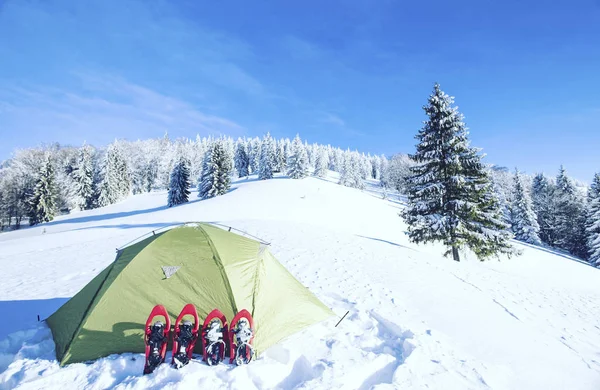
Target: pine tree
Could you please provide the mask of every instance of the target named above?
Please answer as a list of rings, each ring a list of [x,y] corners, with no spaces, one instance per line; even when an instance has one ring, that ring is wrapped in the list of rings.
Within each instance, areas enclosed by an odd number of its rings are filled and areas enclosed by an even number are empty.
[[[285,150],[285,143],[282,139],[277,142],[276,164],[276,172],[280,173],[285,171],[287,158]]]
[[[271,179],[275,170],[276,164],[276,150],[274,141],[268,132],[262,142],[260,150],[260,156],[258,170],[258,179],[262,180]]]
[[[380,170],[379,168],[380,174],[380,181],[381,185],[385,188],[389,188],[385,180],[386,175],[387,177],[389,166],[389,162],[386,156],[381,154],[380,159]]]
[[[315,168],[314,175],[318,177],[324,177],[327,175],[328,167],[329,160],[326,148],[323,147],[318,149],[316,156],[315,164]]]
[[[539,236],[541,241],[554,247],[556,239],[556,218],[554,214],[553,197],[554,187],[553,185],[544,174],[540,173],[534,177],[532,185],[532,197],[533,209],[536,214],[539,227]]]
[[[593,181],[588,192],[588,205],[586,230],[587,236],[587,241],[589,253],[589,262],[596,267],[600,267],[600,174],[596,173]]]
[[[257,173],[260,157],[260,151],[261,143],[259,138],[255,137],[254,139],[249,140],[248,151],[249,155],[250,167],[250,173],[253,174]]]
[[[309,175],[308,163],[308,159],[307,154],[305,148],[300,139],[299,135],[296,135],[291,146],[290,155],[288,159],[288,175],[293,179],[301,179]]]
[[[370,162],[371,160],[371,178],[379,180],[381,177],[380,170],[381,166],[381,162],[379,156],[372,156]]]
[[[168,136],[168,132],[159,141],[159,149],[157,172],[156,187],[163,189],[167,189],[170,181],[170,176],[175,160],[175,146]]]
[[[170,184],[168,192],[168,207],[188,202],[190,193],[189,189],[190,185],[190,176],[189,163],[186,158],[180,157],[178,161],[175,165],[171,174]]]
[[[239,138],[236,144],[236,150],[234,160],[236,170],[239,177],[245,177],[249,176],[249,167],[250,163],[246,145],[247,145],[245,141]]]
[[[80,210],[88,210],[93,208],[96,200],[96,195],[94,189],[94,171],[93,148],[88,145],[84,145],[80,148],[79,153],[77,167],[73,174],[75,185],[75,190],[77,197],[77,205]]]
[[[352,163],[351,153],[348,149],[342,156],[340,163],[339,171],[340,175],[339,184],[348,187],[352,187],[354,180],[355,175],[354,171],[354,167]]]
[[[454,100],[442,91],[437,83],[424,109],[429,118],[416,137],[419,141],[416,153],[410,157],[419,164],[411,168],[412,175],[409,180],[408,206],[402,215],[409,226],[408,231],[410,240],[417,243],[425,242],[441,241],[448,249],[445,255],[452,253],[454,260],[459,261],[459,249],[466,246],[472,250],[481,260],[500,253],[513,254],[514,252],[509,243],[510,234],[507,230],[507,225],[502,222],[498,200],[493,192],[491,181],[477,149],[470,147],[467,137],[468,133],[461,114],[452,105]]]
[[[108,146],[102,166],[102,182],[100,186],[100,193],[98,201],[100,206],[104,206],[118,202],[128,196],[130,192],[130,175],[127,163],[119,144],[116,142]]]
[[[556,216],[556,245],[576,256],[583,258],[587,258],[588,253],[586,240],[585,225],[585,221],[586,217],[583,196],[577,190],[572,180],[567,176],[566,171],[562,165],[556,179],[556,187],[553,196],[553,201],[554,213]]]
[[[352,152],[348,150],[349,151],[344,152],[343,159],[341,166],[340,179],[339,184],[349,187],[361,189],[364,189],[363,170],[364,169],[362,157],[357,151]]]
[[[30,225],[35,225],[44,222],[48,222],[53,220],[56,210],[56,198],[57,190],[55,186],[55,175],[49,153],[47,154],[39,172],[37,180],[33,191],[33,195],[29,202],[30,207],[29,220]]]
[[[306,140],[304,143],[304,147],[306,151],[307,155],[308,165],[309,172],[312,168],[314,170],[316,160],[316,156],[315,152],[314,145],[309,145]]]
[[[233,168],[233,164],[227,151],[223,140],[220,139],[213,142],[205,156],[201,178],[198,187],[198,196],[203,199],[211,198],[217,196],[225,194],[229,190],[231,182],[231,173]]]
[[[537,245],[541,243],[540,239],[538,235],[539,229],[535,214],[532,209],[532,203],[529,193],[524,189],[521,177],[517,169],[515,170],[514,181],[514,198],[512,206],[513,214],[513,229],[516,239],[529,243]]]

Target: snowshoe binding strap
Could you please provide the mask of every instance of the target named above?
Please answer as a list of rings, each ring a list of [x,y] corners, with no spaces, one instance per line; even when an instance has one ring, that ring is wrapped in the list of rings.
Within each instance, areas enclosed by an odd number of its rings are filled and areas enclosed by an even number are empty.
[[[183,321],[179,326],[179,330],[178,335],[176,338],[178,349],[173,357],[173,363],[176,368],[180,368],[184,366],[188,363],[190,359],[188,356],[188,347],[192,341],[194,337],[193,330],[193,323],[190,321]]]

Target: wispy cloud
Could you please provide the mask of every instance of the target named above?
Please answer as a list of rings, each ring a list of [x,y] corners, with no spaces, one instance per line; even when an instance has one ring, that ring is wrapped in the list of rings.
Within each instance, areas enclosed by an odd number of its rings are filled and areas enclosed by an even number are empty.
[[[334,113],[327,111],[320,111],[317,115],[317,122],[322,126],[332,126],[336,128],[336,130],[342,134],[349,136],[365,136],[365,133],[355,129],[347,124],[347,121],[343,119],[338,115]]]
[[[313,60],[318,58],[323,54],[322,50],[316,45],[308,41],[292,35],[285,35],[281,40],[281,44],[284,50],[286,50],[291,57],[296,59],[303,60]]]
[[[341,127],[345,127],[346,125],[345,121],[343,119],[336,115],[332,113],[328,112],[324,112],[320,118],[320,122],[326,124],[330,124]]]
[[[153,90],[118,77],[107,75],[88,74],[80,76],[85,89],[74,91],[52,87],[4,85],[0,90],[0,114],[3,118],[3,127],[14,132],[22,131],[37,134],[48,133],[62,142],[80,142],[81,138],[93,139],[99,135],[107,135],[117,137],[126,136],[134,138],[160,135],[167,131],[171,133],[191,135],[196,133],[240,135],[244,133],[244,128],[233,120],[202,112],[191,103]]]

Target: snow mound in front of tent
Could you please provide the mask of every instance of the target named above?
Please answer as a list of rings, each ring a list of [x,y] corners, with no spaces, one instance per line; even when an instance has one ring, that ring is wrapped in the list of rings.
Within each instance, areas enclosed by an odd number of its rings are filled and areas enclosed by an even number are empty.
[[[396,195],[384,200],[373,182],[363,191],[338,186],[333,173],[328,179],[237,180],[229,194],[203,202],[192,196],[190,204],[167,209],[165,192],[139,195],[112,206],[61,217],[51,223],[0,235],[0,265],[3,275],[0,285],[0,309],[5,316],[0,331],[0,389],[118,388],[123,389],[203,388],[260,389],[382,389],[391,388],[414,389],[600,389],[600,272],[569,257],[545,249],[517,244],[525,252],[521,257],[481,263],[469,256],[461,264],[441,257],[442,248],[436,245],[418,246],[407,242],[406,228],[398,214],[404,203]],[[266,351],[258,360],[240,368],[225,363],[213,368],[197,360],[178,371],[164,365],[150,375],[142,376],[143,354],[114,355],[86,364],[73,364],[60,369],[54,357],[54,345],[49,329],[36,317],[46,318],[114,259],[115,248],[149,231],[184,221],[216,222],[235,227],[272,243],[272,252],[284,266],[339,316],[296,334]],[[336,323],[348,311],[348,316],[335,328]]]

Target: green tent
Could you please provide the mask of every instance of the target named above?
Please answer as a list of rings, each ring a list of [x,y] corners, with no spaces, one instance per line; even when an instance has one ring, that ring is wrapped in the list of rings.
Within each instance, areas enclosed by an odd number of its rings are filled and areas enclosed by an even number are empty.
[[[267,245],[209,224],[199,223],[180,226],[150,236],[119,250],[115,260],[80,291],[47,319],[56,345],[56,355],[61,365],[91,360],[117,353],[133,352],[140,353],[144,351],[143,335],[145,321],[155,304],[164,304],[173,322],[185,304],[194,303],[202,322],[215,307],[221,310],[230,322],[239,310],[246,309],[253,315],[255,323],[255,350],[259,353],[288,336],[333,315],[332,311],[321,302],[277,261],[269,251]],[[201,352],[199,341],[195,352]]]

